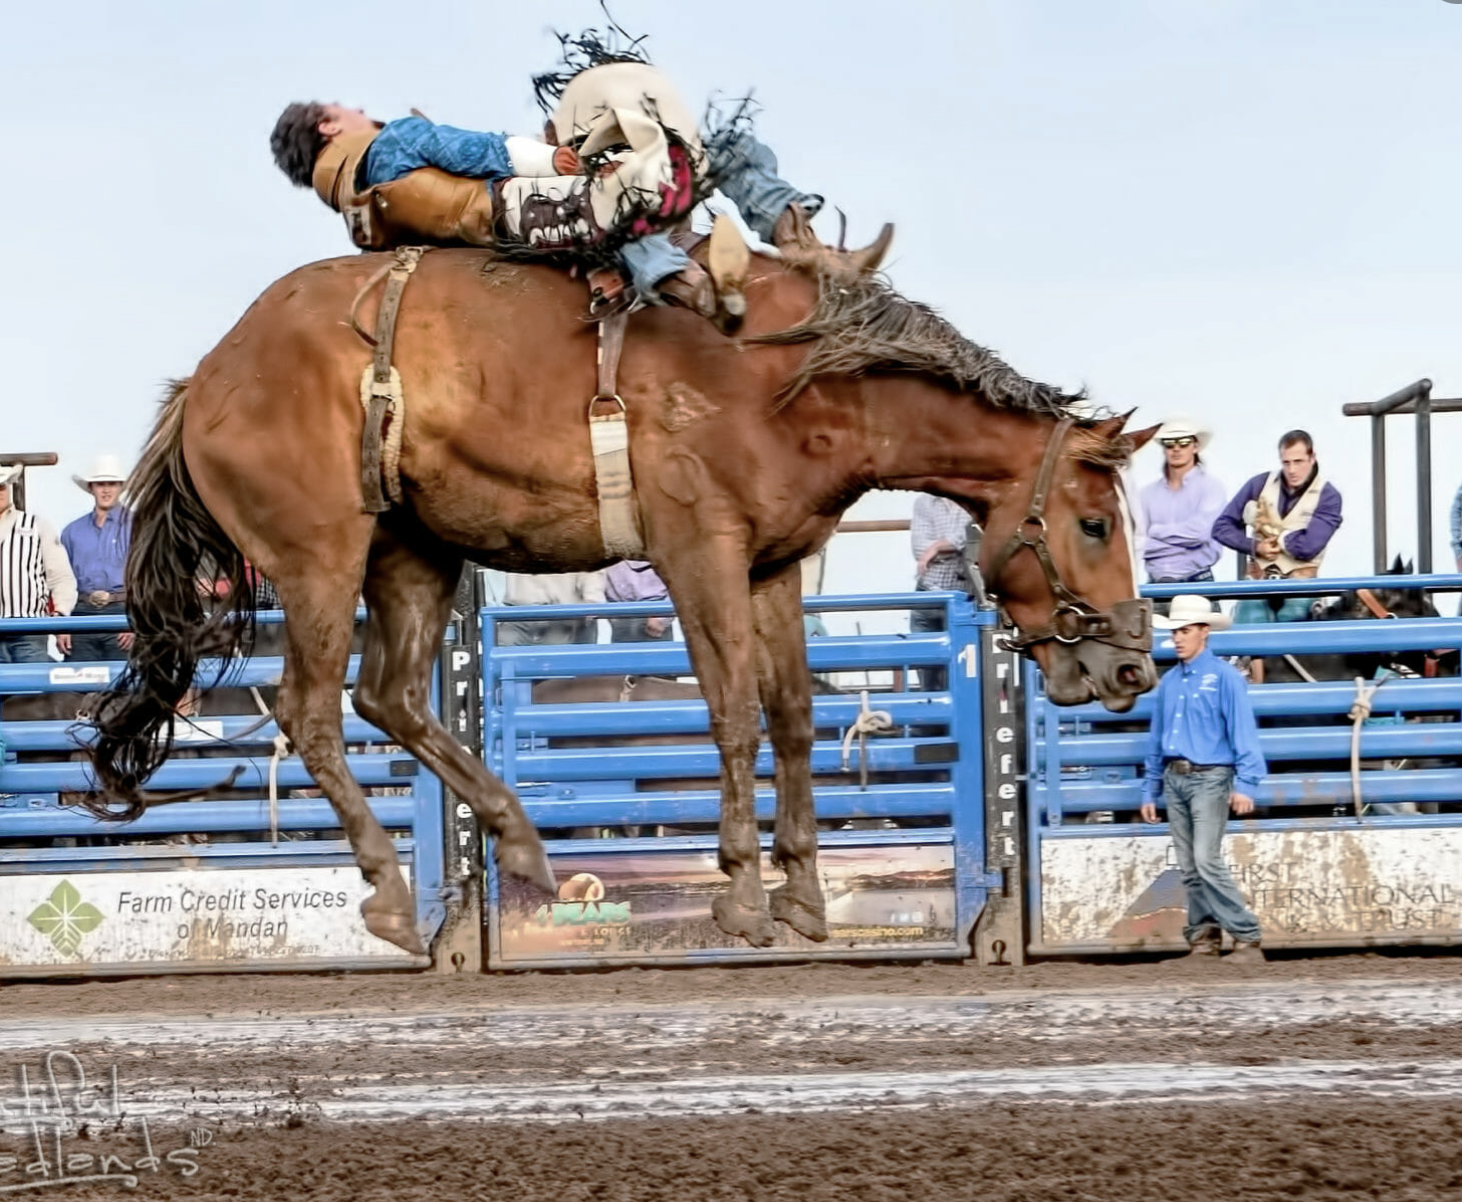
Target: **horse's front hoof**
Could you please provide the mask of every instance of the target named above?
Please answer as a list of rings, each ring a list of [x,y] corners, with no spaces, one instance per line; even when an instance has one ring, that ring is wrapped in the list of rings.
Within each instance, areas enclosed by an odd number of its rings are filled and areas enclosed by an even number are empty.
[[[769,903],[770,914],[774,919],[787,925],[809,940],[820,943],[828,940],[828,930],[823,907],[820,903],[815,907],[796,897],[783,888],[775,890],[770,894]]]
[[[377,908],[371,904],[377,901],[377,895],[372,895],[362,903],[361,910],[367,929],[374,935],[400,948],[412,956],[424,956],[428,953],[416,927],[414,915],[410,911],[405,912],[386,908]]]
[[[494,840],[495,857],[499,872],[523,879],[546,893],[556,895],[557,883],[545,850],[537,834],[530,830],[526,837],[510,840],[500,837]]]
[[[757,909],[736,903],[728,895],[722,895],[713,900],[712,913],[717,926],[728,935],[745,938],[754,947],[769,947],[775,942],[776,933],[770,914],[764,909]]]

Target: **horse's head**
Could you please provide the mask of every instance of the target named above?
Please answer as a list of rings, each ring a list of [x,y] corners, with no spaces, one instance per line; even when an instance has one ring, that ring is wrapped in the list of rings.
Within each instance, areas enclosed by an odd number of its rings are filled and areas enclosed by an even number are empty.
[[[1086,423],[1062,418],[1051,433],[1033,487],[1014,489],[1007,502],[990,506],[982,548],[981,569],[988,589],[999,598],[1002,610],[1018,629],[1012,644],[1033,654],[1046,676],[1048,696],[1059,704],[1078,704],[1097,697],[1112,712],[1126,712],[1157,680],[1151,657],[1151,602],[1136,599],[1136,569],[1130,517],[1117,471],[1133,452],[1152,437],[1157,427],[1129,435],[1123,434],[1124,416]]]

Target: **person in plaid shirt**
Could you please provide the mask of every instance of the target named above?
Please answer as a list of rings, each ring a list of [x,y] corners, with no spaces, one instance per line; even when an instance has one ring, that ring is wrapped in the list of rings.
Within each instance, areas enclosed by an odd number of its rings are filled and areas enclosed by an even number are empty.
[[[970,517],[955,501],[922,493],[915,502],[910,525],[912,551],[916,562],[916,587],[918,591],[969,590],[969,583],[964,556]],[[915,610],[910,611],[910,633],[938,632],[945,629],[944,612],[939,609]],[[942,691],[947,685],[947,675],[944,668],[920,669],[921,687],[926,691]]]

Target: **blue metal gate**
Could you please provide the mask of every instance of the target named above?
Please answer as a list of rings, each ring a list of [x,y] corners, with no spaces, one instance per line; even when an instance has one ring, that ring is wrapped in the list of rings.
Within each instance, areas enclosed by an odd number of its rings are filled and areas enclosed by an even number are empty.
[[[62,717],[0,721],[0,897],[0,975],[35,975],[406,966],[423,963],[367,933],[357,910],[367,888],[332,810],[297,757],[273,758],[276,727],[244,693],[237,711],[179,722],[177,752],[148,784],[156,792],[216,788],[236,769],[239,777],[216,799],[155,806],[131,823],[102,822],[66,801],[66,794],[91,788],[90,768],[79,751],[76,722]],[[417,898],[419,928],[429,941],[445,918],[443,793],[437,778],[351,710],[342,702],[349,765],[377,817],[392,835]],[[0,666],[0,695],[39,698],[95,692],[113,678],[123,665],[51,663]],[[283,661],[257,657],[232,668],[226,682],[241,691],[276,684]],[[125,628],[121,616],[0,623],[0,632]],[[271,770],[277,798],[273,819],[269,800]],[[264,625],[281,620],[278,613],[259,615]],[[212,680],[211,665],[203,665],[198,679]]]
[[[865,705],[858,689],[814,697],[816,740],[812,756],[822,872],[832,934],[827,944],[814,944],[783,927],[777,946],[759,950],[722,935],[710,919],[710,900],[725,883],[715,861],[719,756],[709,737],[707,708],[698,695],[635,701],[635,689],[613,688],[605,699],[547,703],[533,698],[537,682],[589,678],[610,682],[689,674],[686,646],[679,642],[527,647],[494,647],[495,622],[606,616],[606,607],[564,606],[482,610],[484,746],[488,763],[519,795],[545,839],[560,884],[558,899],[539,898],[499,877],[488,858],[488,965],[493,968],[835,957],[968,956],[971,931],[989,889],[1003,878],[986,873],[979,634],[994,618],[955,593],[807,598],[809,613],[939,607],[945,616],[945,633],[812,638],[807,650],[813,673],[877,673],[888,679],[868,690],[867,707],[887,714],[891,729],[844,754],[844,739]],[[765,833],[774,813],[771,751],[765,746],[758,760],[757,815]],[[948,686],[937,691],[911,691],[912,672],[943,668]],[[668,602],[611,606],[615,617],[671,613]],[[778,874],[765,862],[762,875],[774,886]]]
[[[1385,679],[1372,698],[1372,720],[1359,726],[1359,772],[1350,771],[1354,680],[1261,684],[1249,689],[1270,771],[1261,786],[1255,817],[1230,821],[1225,851],[1235,878],[1262,922],[1266,944],[1273,947],[1462,941],[1462,885],[1455,872],[1462,850],[1462,678]],[[1028,762],[1027,837],[1031,953],[1042,954],[1184,947],[1185,895],[1165,825],[1140,823],[1141,771],[1153,701],[1149,694],[1127,715],[1112,715],[1095,704],[1063,709],[1046,700],[1038,670],[1026,668]],[[1462,643],[1462,619],[1442,618],[1240,626],[1210,635],[1210,648],[1222,657],[1452,649]],[[1462,584],[1462,578],[1394,579],[1322,581],[1327,588]],[[1232,596],[1275,591],[1271,585],[1213,585],[1209,595]],[[1174,660],[1171,639],[1157,634],[1154,654],[1161,667]],[[1356,782],[1364,805],[1356,816],[1352,789]],[[1168,587],[1149,589],[1154,596],[1194,589]],[[1313,581],[1283,591],[1315,590]]]

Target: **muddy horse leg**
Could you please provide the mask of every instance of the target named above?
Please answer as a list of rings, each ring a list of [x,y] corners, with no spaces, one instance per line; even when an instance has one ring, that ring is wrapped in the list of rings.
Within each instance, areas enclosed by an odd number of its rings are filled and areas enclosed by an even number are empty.
[[[775,756],[776,816],[772,862],[786,873],[786,883],[770,894],[771,915],[813,941],[827,940],[824,900],[817,873],[817,829],[811,783],[810,756],[814,736],[811,709],[811,686],[802,621],[800,565],[796,563],[773,578],[752,585],[752,607],[758,647],[757,670],[760,695]]]
[[[744,937],[755,947],[771,946],[776,936],[760,874],[760,845],[755,812],[754,772],[760,732],[754,653],[755,639],[744,560],[709,560],[703,544],[702,554],[662,569],[683,628],[690,656],[711,716],[711,732],[721,754],[719,846],[719,865],[731,880],[727,892],[716,898],[712,908],[716,924],[727,934]]]
[[[463,562],[425,530],[392,531],[387,518],[374,537],[363,588],[371,619],[354,698],[355,710],[412,752],[456,794],[469,804],[481,824],[493,837],[498,869],[525,879],[552,894],[556,884],[542,844],[515,794],[459,743],[430,711],[431,675]]]
[[[328,797],[349,840],[362,873],[375,890],[360,906],[368,931],[416,956],[426,952],[416,926],[416,914],[411,890],[406,886],[393,844],[370,809],[346,762],[340,699],[349,655],[359,576],[339,577],[332,574],[307,578],[300,576],[275,581],[286,609],[285,667],[276,703],[276,718],[309,772]]]

